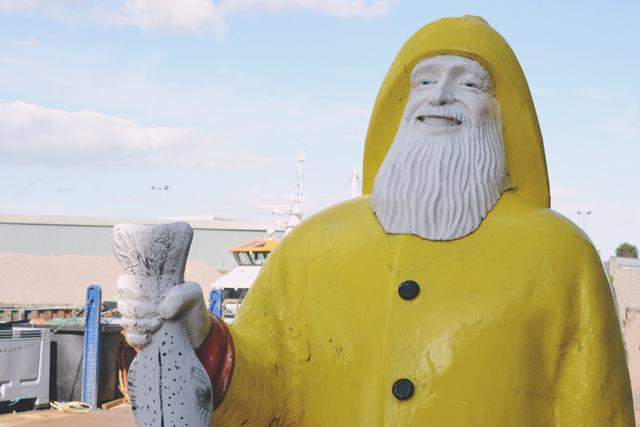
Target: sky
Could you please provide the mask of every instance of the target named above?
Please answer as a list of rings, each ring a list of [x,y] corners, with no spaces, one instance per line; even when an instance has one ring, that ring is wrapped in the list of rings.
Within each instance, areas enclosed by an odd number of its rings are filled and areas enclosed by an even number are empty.
[[[552,208],[586,229],[605,261],[624,240],[640,246],[640,77],[640,32],[637,25],[638,1],[505,1],[313,0],[0,0],[0,199],[0,214],[18,214],[156,218],[212,215],[248,219],[277,220],[264,204],[286,204],[297,183],[297,153],[305,152],[303,187],[309,215],[343,199],[354,165],[361,171],[364,143],[369,117],[381,82],[400,47],[419,27],[439,18],[469,14],[482,16],[506,38],[518,57],[531,89],[544,139],[552,196]],[[170,190],[159,192],[150,189],[167,185]]]

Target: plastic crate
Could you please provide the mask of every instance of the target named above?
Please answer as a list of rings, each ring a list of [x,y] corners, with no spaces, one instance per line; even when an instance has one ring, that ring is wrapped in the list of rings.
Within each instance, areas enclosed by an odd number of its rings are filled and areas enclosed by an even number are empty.
[[[51,331],[44,329],[17,327],[0,329],[0,402],[13,402],[19,400],[34,400],[34,407],[38,408],[48,406],[49,400],[50,360],[50,339]]]

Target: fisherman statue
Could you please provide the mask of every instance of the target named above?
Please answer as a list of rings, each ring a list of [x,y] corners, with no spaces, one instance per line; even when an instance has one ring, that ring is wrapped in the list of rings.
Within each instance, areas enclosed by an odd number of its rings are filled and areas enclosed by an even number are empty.
[[[419,30],[401,48],[382,84],[371,117],[364,151],[363,195],[315,214],[293,230],[270,254],[231,327],[207,312],[201,292],[177,279],[169,291],[142,288],[133,274],[118,280],[119,302],[129,344],[143,349],[154,344],[153,355],[177,350],[159,335],[167,323],[180,321],[190,344],[182,344],[198,357],[189,359],[193,369],[206,371],[210,388],[211,426],[476,426],[481,427],[634,426],[634,411],[624,349],[610,286],[597,253],[586,234],[567,219],[550,209],[549,185],[541,133],[526,78],[510,46],[480,17],[469,16],[437,20]],[[157,375],[152,378],[136,376],[136,396],[142,396],[142,386],[178,393],[178,382]],[[183,411],[173,425],[197,425],[198,411]],[[137,419],[138,425],[162,425],[149,411]],[[153,403],[139,397],[134,412]],[[192,394],[201,386],[202,375],[196,374]],[[167,239],[157,237],[148,244],[166,245]],[[141,250],[119,246],[121,252]]]

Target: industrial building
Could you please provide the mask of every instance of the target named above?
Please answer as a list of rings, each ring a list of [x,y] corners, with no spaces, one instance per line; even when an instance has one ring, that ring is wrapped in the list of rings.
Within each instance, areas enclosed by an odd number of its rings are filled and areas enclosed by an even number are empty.
[[[252,221],[212,217],[157,219],[11,215],[0,215],[0,321],[6,321],[36,318],[71,317],[84,306],[86,288],[91,285],[101,285],[104,301],[116,298],[116,280],[124,272],[112,251],[110,238],[113,226],[120,223],[153,224],[186,221],[193,227],[194,235],[185,272],[185,280],[197,282],[202,288],[204,296],[208,298],[212,283],[221,277],[223,273],[236,267],[235,259],[228,249],[253,240],[266,238],[269,230],[276,227],[272,221]],[[273,236],[278,239],[285,233],[276,231]]]
[[[236,266],[233,256],[226,250],[233,247],[252,240],[266,238],[268,230],[275,228],[274,222],[245,220],[214,217],[204,217],[179,219],[102,218],[96,217],[42,216],[30,215],[5,215],[0,215],[0,252],[26,254],[43,256],[57,255],[113,256],[110,239],[111,232],[114,225],[121,223],[148,224],[168,223],[178,221],[188,222],[194,230],[194,236],[189,256],[189,261],[200,262],[218,270],[229,271]],[[275,237],[280,238],[284,233],[276,232]]]

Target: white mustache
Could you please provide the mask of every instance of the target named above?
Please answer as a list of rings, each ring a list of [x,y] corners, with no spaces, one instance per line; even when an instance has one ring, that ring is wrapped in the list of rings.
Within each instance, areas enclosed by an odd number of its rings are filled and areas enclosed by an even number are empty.
[[[446,126],[445,118],[426,118],[430,115],[452,117],[462,122],[468,117],[461,108],[442,106],[422,106],[402,121],[393,143],[376,176],[373,188],[371,202],[373,210],[388,234],[413,234],[429,240],[454,240],[465,236],[476,230],[502,194],[510,185],[506,169],[501,118],[497,116],[479,126],[469,122],[459,128],[459,132],[425,134],[421,126],[415,126],[415,120],[424,115],[424,122],[428,124],[435,121],[437,126]]]
[[[426,118],[438,118],[455,121],[459,124],[468,122],[468,117],[466,112],[463,107],[455,103],[439,106],[435,106],[427,103],[421,106],[416,111],[414,115],[415,119],[422,121]]]

